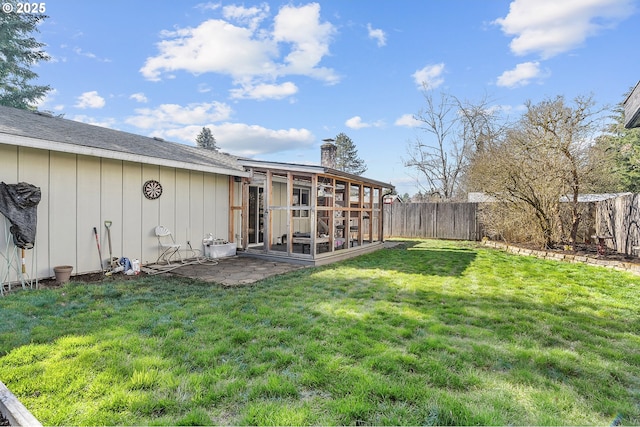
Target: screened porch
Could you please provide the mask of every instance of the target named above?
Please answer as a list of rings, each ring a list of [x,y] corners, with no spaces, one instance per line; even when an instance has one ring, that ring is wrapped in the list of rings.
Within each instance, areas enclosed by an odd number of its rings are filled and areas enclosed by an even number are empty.
[[[241,186],[241,191],[231,191],[240,198],[241,204],[232,204],[232,209],[241,212],[241,247],[247,255],[307,264],[319,265],[378,249],[383,242],[382,200],[391,185],[324,167],[253,161],[244,161],[244,166],[252,170],[252,177],[233,184]]]

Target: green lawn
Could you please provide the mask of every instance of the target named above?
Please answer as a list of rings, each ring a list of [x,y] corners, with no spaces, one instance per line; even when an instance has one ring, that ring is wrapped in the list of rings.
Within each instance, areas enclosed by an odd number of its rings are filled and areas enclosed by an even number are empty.
[[[153,277],[140,280],[90,285],[72,283],[58,290],[18,291],[0,299],[0,378],[44,425],[373,425],[609,425],[615,420],[623,425],[640,425],[640,277],[608,269],[521,257],[467,243],[413,240],[400,249],[387,249],[329,266],[302,270],[266,280],[252,286],[228,289],[186,279]]]

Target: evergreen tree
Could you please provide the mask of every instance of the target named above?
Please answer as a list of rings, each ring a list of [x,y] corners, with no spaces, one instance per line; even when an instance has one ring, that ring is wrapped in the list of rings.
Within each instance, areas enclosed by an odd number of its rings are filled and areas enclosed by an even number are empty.
[[[216,141],[210,129],[204,126],[202,130],[198,135],[196,139],[197,146],[203,148],[218,151],[219,147],[216,145]]]
[[[45,96],[47,92],[51,90],[51,86],[35,85],[28,83],[39,76],[29,68],[41,61],[46,61],[51,58],[41,49],[45,46],[29,34],[38,31],[37,25],[48,16],[41,13],[15,13],[15,1],[6,1],[2,4],[13,5],[14,12],[0,12],[0,105],[23,109],[34,109],[37,102]]]
[[[613,190],[628,191],[636,193],[640,192],[640,128],[628,129],[624,128],[624,107],[622,103],[614,107],[613,114],[611,117],[612,121],[607,128],[607,132],[598,138],[596,148],[603,150],[609,155],[607,157],[613,160],[614,164],[610,171],[610,176],[613,182],[610,183],[609,190]]]
[[[354,142],[344,133],[341,133],[336,136],[335,143],[337,149],[336,152],[336,169],[356,175],[362,175],[367,169],[364,160],[360,159]]]

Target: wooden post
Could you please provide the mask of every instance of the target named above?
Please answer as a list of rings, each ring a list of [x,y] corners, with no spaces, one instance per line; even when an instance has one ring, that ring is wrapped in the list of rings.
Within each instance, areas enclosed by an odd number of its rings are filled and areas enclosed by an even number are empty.
[[[378,223],[379,231],[379,238],[381,242],[385,242],[384,235],[384,222],[385,218],[384,211],[384,201],[382,188],[380,188],[378,196],[378,207],[379,211],[378,215],[379,219]],[[391,204],[390,209],[393,210],[393,204]],[[392,228],[392,224],[390,222],[391,226]]]
[[[287,234],[287,254],[291,255],[293,248],[293,232],[292,209],[291,209],[293,202],[293,176],[291,172],[287,172],[287,214],[286,227],[288,231]]]
[[[368,204],[368,209],[365,213],[367,214],[369,218],[367,230],[369,238],[369,243],[372,243],[374,239],[373,238],[373,187],[369,187],[368,200],[365,200],[365,203]]]
[[[364,223],[363,219],[364,215],[363,216],[364,210],[363,212],[364,206],[364,186],[361,181],[358,186],[359,190],[359,199],[358,203],[359,207],[358,218],[358,247],[362,246],[363,242],[363,229]]]
[[[329,201],[329,221],[328,225],[329,231],[329,239],[330,251],[333,252],[335,251],[335,230],[336,232],[335,225],[335,195],[336,185],[335,178],[330,178],[329,182],[332,188],[331,192],[332,196]]]
[[[229,183],[228,187],[229,189],[229,201],[228,199],[229,207],[229,217],[228,238],[228,242],[234,242],[234,212],[235,214],[234,207],[234,177],[229,175]]]
[[[272,221],[271,220],[272,216],[271,213],[272,199],[273,187],[272,182],[273,174],[271,170],[267,170],[266,174],[266,178],[265,187],[263,200],[264,206],[264,216],[263,220],[264,224],[263,238],[263,242],[264,252],[269,252],[271,249]]]
[[[241,213],[242,229],[241,233],[242,237],[242,246],[243,250],[246,250],[248,246],[249,212],[248,213],[249,205],[249,180],[243,180],[242,185],[242,215]]]
[[[311,221],[310,226],[310,254],[313,260],[314,258],[315,260],[316,252],[317,220],[316,210],[317,202],[317,186],[318,180],[316,174],[313,174],[311,178],[311,188],[310,197],[311,199],[309,216]]]

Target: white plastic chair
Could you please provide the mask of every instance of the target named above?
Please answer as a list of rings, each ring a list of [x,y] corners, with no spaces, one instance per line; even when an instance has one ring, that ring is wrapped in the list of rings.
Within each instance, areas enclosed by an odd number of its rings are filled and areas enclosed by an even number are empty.
[[[181,245],[176,243],[174,238],[170,230],[164,226],[159,225],[155,229],[155,234],[158,240],[159,247],[162,251],[156,262],[158,263],[163,262],[170,264],[170,259],[175,255],[177,255],[181,262],[183,261],[179,252]]]

